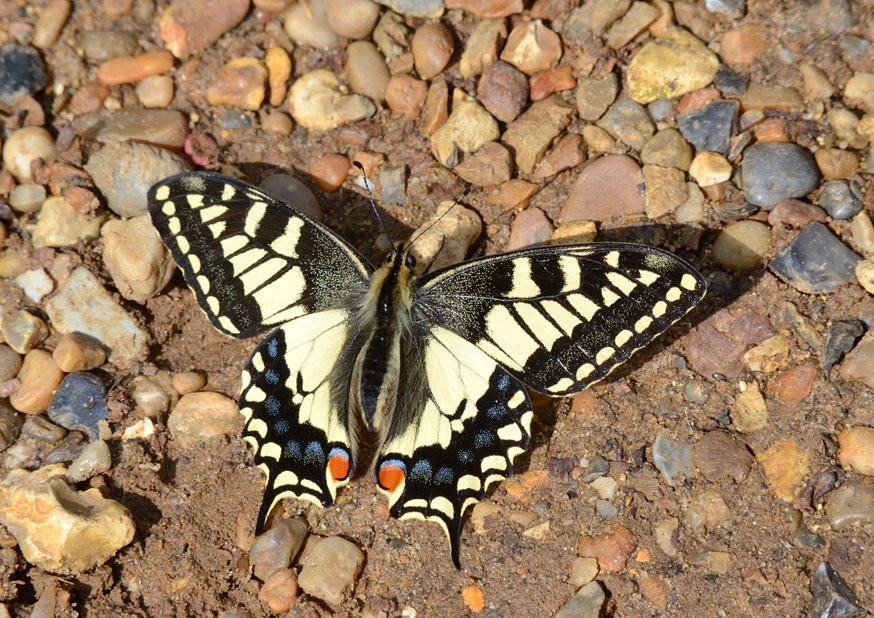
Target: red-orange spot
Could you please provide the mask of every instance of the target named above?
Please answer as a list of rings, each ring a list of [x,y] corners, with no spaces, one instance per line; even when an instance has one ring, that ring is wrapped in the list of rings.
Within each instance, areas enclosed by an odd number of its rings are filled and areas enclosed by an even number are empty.
[[[378,475],[379,483],[382,488],[391,493],[395,491],[403,482],[405,477],[405,473],[403,468],[395,464],[386,462],[380,466]]]
[[[349,463],[348,456],[342,453],[336,453],[330,457],[328,465],[332,478],[336,481],[340,481],[347,478],[349,471]]]

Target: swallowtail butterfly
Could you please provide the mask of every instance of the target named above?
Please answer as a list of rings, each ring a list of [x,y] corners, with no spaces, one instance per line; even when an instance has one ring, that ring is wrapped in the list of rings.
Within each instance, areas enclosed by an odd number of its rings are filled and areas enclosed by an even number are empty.
[[[152,221],[211,323],[226,336],[243,338],[266,335],[243,369],[240,410],[246,421],[243,437],[254,449],[256,463],[266,476],[266,487],[255,530],[260,532],[272,507],[287,496],[329,507],[360,463],[358,438],[361,428],[379,435],[380,443],[374,464],[377,485],[387,495],[393,517],[435,520],[448,536],[453,560],[458,566],[462,515],[495,483],[511,475],[514,459],[528,448],[533,409],[526,388],[557,397],[576,393],[602,378],[692,309],[706,293],[705,281],[693,267],[667,252],[638,244],[600,243],[539,247],[474,259],[418,277],[408,247],[396,246],[379,266],[373,266],[334,231],[276,198],[244,182],[205,171],[176,175],[153,186],[147,194]]]

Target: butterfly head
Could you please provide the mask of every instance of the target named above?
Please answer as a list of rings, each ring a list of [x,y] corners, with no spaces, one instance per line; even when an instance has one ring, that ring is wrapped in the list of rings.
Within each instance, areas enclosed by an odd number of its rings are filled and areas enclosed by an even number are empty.
[[[385,265],[402,265],[410,270],[414,269],[416,265],[416,258],[409,252],[408,247],[406,248],[396,244],[387,254],[385,258]]]

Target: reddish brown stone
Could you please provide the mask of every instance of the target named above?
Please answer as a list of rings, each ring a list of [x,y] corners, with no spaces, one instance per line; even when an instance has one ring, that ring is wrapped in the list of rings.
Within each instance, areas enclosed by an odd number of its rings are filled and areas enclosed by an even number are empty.
[[[730,477],[739,483],[745,479],[754,461],[745,444],[734,438],[728,432],[717,430],[708,432],[696,443],[693,449],[693,462],[706,479],[713,482],[717,482]]]
[[[781,224],[797,227],[804,227],[813,221],[824,222],[827,220],[827,213],[819,207],[794,199],[788,199],[780,202],[768,213],[767,221],[772,227]]]
[[[584,167],[577,179],[562,210],[561,223],[578,220],[605,221],[615,217],[645,213],[644,188],[644,179],[640,166],[631,158],[625,155],[606,155],[594,160]]]
[[[584,536],[579,539],[578,546],[578,554],[582,557],[594,557],[598,562],[601,573],[618,573],[624,569],[628,557],[636,548],[638,543],[636,538],[627,528],[620,524],[616,524],[611,532],[607,532],[596,536]]]
[[[686,354],[693,369],[704,376],[710,377],[714,374],[718,373],[730,378],[739,377],[744,371],[743,354],[751,346],[760,343],[774,334],[767,318],[751,311],[742,309],[734,310],[723,309],[715,314],[690,331],[686,338],[685,345]]]
[[[555,92],[573,89],[576,85],[576,80],[574,79],[572,69],[570,65],[565,65],[539,73],[531,77],[529,81],[530,99],[533,101],[543,100]]]
[[[496,61],[485,66],[477,87],[477,98],[492,115],[503,122],[512,122],[524,108],[528,101],[529,86],[527,77],[520,71],[508,63],[501,61]]]
[[[804,363],[779,374],[768,383],[767,390],[768,393],[779,397],[785,401],[797,401],[803,399],[809,395],[816,377],[817,371],[815,366],[811,363]]]

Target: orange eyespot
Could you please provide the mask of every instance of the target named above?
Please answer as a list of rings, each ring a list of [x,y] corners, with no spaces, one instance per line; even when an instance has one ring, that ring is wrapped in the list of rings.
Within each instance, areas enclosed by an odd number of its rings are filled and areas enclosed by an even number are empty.
[[[335,452],[330,457],[328,463],[328,467],[332,478],[336,481],[341,481],[346,479],[349,473],[349,460],[347,454],[343,452]]]
[[[381,464],[378,474],[378,480],[381,487],[386,491],[390,493],[394,492],[404,481],[405,477],[405,465],[401,462],[397,460],[388,460]]]

